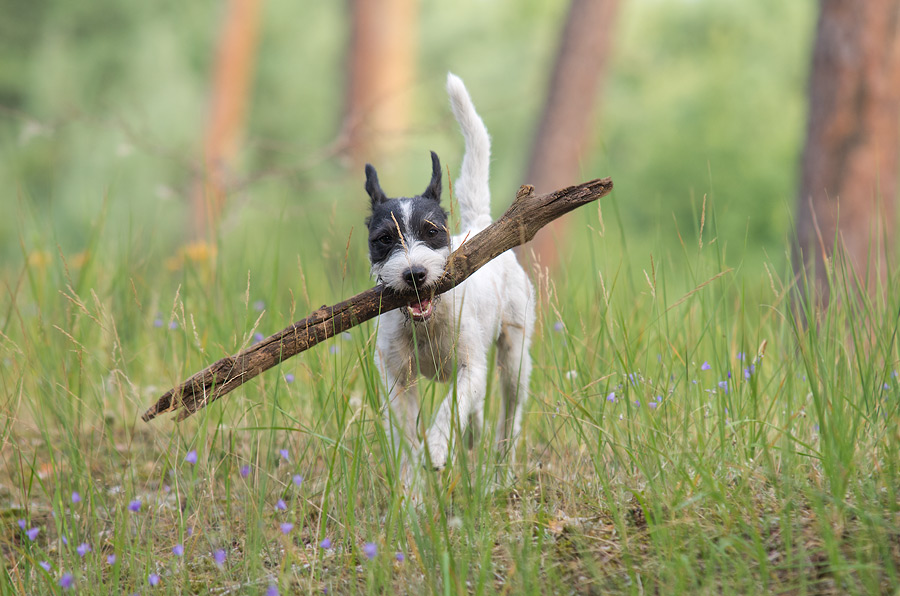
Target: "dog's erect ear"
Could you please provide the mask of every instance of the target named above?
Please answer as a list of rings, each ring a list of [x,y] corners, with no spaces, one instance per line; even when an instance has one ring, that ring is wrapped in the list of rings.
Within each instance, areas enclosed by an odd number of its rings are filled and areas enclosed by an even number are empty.
[[[433,170],[431,181],[426,189],[422,194],[422,198],[428,198],[440,202],[441,190],[441,181],[442,177],[441,166],[439,159],[436,153],[432,150],[431,154]]]
[[[365,188],[371,199],[372,206],[385,202],[387,198],[380,186],[376,170],[372,165],[366,164],[365,168],[366,178]]]

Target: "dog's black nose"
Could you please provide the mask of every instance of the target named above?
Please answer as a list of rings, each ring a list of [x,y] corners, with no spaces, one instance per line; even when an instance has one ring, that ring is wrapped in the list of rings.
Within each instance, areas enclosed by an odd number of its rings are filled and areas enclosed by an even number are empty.
[[[409,268],[403,275],[403,279],[409,286],[418,288],[423,285],[427,277],[427,270],[422,266],[417,265]]]

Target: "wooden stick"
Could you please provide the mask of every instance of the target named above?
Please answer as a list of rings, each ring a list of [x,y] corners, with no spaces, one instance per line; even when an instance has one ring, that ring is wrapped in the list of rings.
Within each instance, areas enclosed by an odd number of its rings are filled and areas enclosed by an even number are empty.
[[[322,306],[304,319],[234,355],[221,359],[167,392],[143,414],[142,419],[148,421],[163,413],[180,409],[179,420],[183,419],[263,372],[291,357],[331,337],[385,312],[407,305],[415,296],[396,293],[382,284],[332,306]],[[444,273],[435,290],[435,295],[446,292],[462,282],[489,261],[510,249],[531,240],[544,225],[582,205],[592,202],[611,192],[613,185],[611,178],[594,180],[536,197],[531,186],[521,186],[513,203],[503,216],[473,237],[467,240],[450,255]]]

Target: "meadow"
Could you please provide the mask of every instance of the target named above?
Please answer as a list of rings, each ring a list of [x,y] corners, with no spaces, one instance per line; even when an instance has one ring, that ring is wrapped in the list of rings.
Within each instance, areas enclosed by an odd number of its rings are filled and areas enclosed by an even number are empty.
[[[136,256],[32,254],[8,286],[3,321],[3,593],[37,594],[70,589],[85,593],[427,592],[432,593],[891,593],[899,586],[900,529],[898,510],[897,292],[883,302],[858,291],[836,264],[833,304],[822,311],[794,298],[792,278],[774,268],[755,281],[727,264],[711,216],[702,211],[701,243],[657,256],[638,274],[621,266],[622,234],[610,231],[611,212],[602,205],[572,214],[585,258],[570,260],[562,276],[534,275],[539,295],[531,401],[514,482],[497,482],[510,463],[494,457],[490,430],[471,446],[460,441],[453,465],[429,476],[421,504],[413,506],[402,489],[382,425],[382,400],[371,356],[375,323],[363,325],[281,365],[184,422],[140,422],[138,416],[163,390],[226,353],[230,353],[314,309],[330,279],[340,293],[357,284],[322,272],[350,270],[364,247],[289,266],[239,266],[241,248],[216,252],[198,245],[166,270]],[[429,382],[422,392],[426,416],[446,387]],[[98,224],[95,245],[102,247],[107,230]],[[487,419],[496,420],[496,399],[489,401]],[[278,233],[261,244],[285,241]]]
[[[0,593],[361,593],[896,594],[900,588],[900,355],[897,344],[900,293],[896,274],[870,294],[838,260],[830,265],[831,304],[816,306],[806,280],[793,278],[789,253],[797,161],[804,123],[804,80],[815,3],[634,0],[623,4],[615,54],[584,179],[612,175],[615,193],[569,215],[559,266],[552,274],[535,266],[527,247],[520,255],[538,290],[530,402],[512,481],[504,481],[511,463],[494,455],[492,432],[457,444],[452,466],[428,476],[419,505],[403,491],[382,424],[382,394],[371,357],[376,322],[362,325],[276,367],[180,424],[167,417],[143,424],[139,417],[164,391],[216,360],[370,286],[363,225],[367,204],[362,175],[326,152],[337,128],[343,31],[340,3],[297,3],[267,2],[254,98],[233,192],[220,227],[206,241],[186,242],[188,198],[196,178],[216,3],[141,5],[124,9],[112,0],[88,4],[50,2],[45,12],[20,2],[17,29],[0,38],[0,181],[5,216],[0,222]],[[564,3],[466,0],[456,6],[423,4],[422,79],[416,82],[413,127],[396,156],[375,158],[386,189],[413,193],[427,182],[427,149],[436,149],[455,177],[462,149],[441,91],[447,69],[462,74],[494,138],[494,215],[499,215],[515,194]],[[423,417],[428,417],[448,386],[423,383]],[[486,417],[496,422],[498,389],[492,373]]]

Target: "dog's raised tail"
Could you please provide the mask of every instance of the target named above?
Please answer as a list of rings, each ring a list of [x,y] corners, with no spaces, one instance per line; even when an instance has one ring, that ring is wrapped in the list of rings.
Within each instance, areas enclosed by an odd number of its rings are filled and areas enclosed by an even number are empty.
[[[462,80],[452,73],[448,73],[447,82],[447,89],[453,113],[462,130],[465,142],[465,153],[463,158],[459,177],[454,188],[454,193],[459,203],[462,230],[477,230],[485,227],[491,223],[489,181],[490,159],[490,138],[483,122],[477,112]]]

